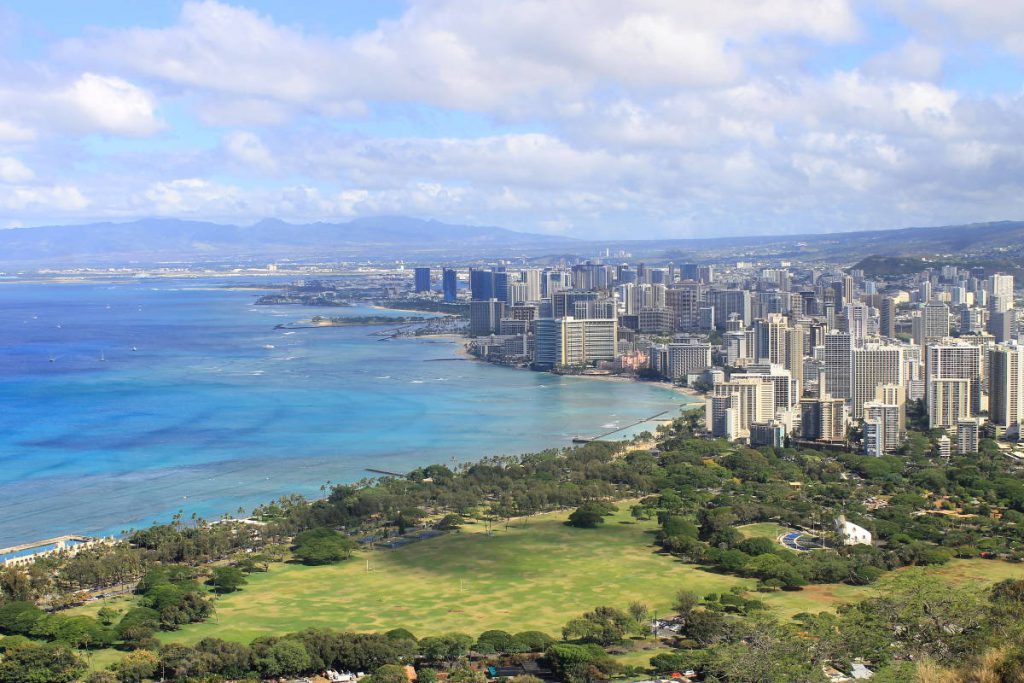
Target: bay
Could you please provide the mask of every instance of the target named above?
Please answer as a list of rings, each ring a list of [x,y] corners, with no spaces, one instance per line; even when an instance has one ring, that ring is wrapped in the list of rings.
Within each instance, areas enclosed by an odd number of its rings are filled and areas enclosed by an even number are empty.
[[[244,511],[292,492],[317,497],[326,482],[352,482],[368,476],[367,467],[401,472],[434,462],[455,463],[491,455],[520,453],[567,445],[574,436],[596,434],[666,410],[674,414],[688,398],[658,385],[573,378],[493,366],[463,358],[457,340],[441,338],[401,338],[382,341],[375,326],[282,330],[274,326],[320,315],[388,314],[376,309],[253,305],[259,292],[224,287],[225,280],[158,279],[96,283],[0,283],[0,547],[63,534],[113,534],[168,519],[177,511],[209,518]]]

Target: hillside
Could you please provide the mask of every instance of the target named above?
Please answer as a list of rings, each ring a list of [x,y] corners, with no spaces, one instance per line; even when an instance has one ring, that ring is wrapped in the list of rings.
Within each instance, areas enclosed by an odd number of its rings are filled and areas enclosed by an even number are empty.
[[[250,226],[242,226],[170,219],[146,219],[123,223],[105,223],[13,229],[0,231],[0,265],[29,264],[61,265],[135,263],[149,264],[172,261],[206,262],[228,260],[232,262],[261,261],[283,258],[326,260],[367,257],[468,256],[554,248],[572,243],[571,239],[513,231],[503,228],[447,224],[436,221],[394,216],[382,216],[356,219],[346,223],[317,223],[298,225],[270,218]]]

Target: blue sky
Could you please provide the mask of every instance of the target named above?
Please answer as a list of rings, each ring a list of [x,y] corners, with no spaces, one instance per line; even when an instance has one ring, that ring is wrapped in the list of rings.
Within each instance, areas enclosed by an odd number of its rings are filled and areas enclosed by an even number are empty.
[[[271,215],[293,222],[348,220],[361,215],[398,214],[577,236],[684,237],[711,234],[773,234],[959,223],[1024,217],[1024,101],[1024,6],[956,0],[737,0],[551,1],[531,0],[306,3],[34,0],[0,4],[0,228],[162,216],[250,223]]]

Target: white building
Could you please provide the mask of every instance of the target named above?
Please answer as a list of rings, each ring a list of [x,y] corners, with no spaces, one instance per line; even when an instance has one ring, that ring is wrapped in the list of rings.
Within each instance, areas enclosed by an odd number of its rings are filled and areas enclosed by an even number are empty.
[[[872,536],[870,532],[863,528],[846,520],[844,516],[840,515],[835,521],[835,527],[836,531],[840,536],[844,545],[872,545]]]

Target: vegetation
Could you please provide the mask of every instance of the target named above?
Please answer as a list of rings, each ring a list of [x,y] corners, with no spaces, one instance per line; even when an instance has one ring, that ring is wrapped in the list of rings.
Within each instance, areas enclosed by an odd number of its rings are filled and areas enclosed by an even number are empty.
[[[396,665],[409,661],[448,671],[452,682],[480,677],[465,664],[468,652],[491,657],[540,656],[565,681],[588,681],[629,671],[609,650],[626,650],[647,639],[652,615],[672,615],[676,636],[664,635],[651,667],[693,668],[718,681],[820,680],[825,665],[847,668],[856,656],[879,670],[879,680],[901,680],[909,667],[956,676],[965,663],[1010,671],[1020,663],[1020,572],[1004,561],[1024,559],[1024,481],[991,441],[983,440],[980,453],[938,466],[930,459],[932,434],[914,431],[899,456],[875,458],[794,448],[756,449],[693,437],[697,416],[687,415],[662,431],[657,452],[600,443],[512,458],[492,458],[455,470],[436,464],[399,477],[332,487],[323,501],[286,498],[257,510],[255,524],[174,521],[131,533],[129,542],[0,572],[0,649],[11,680],[58,680],[81,669],[80,651],[114,646],[130,652],[108,672],[119,680],[296,675],[324,669],[327,663],[363,662],[375,681],[391,681]],[[46,613],[34,603],[61,608],[102,587],[135,581],[134,598],[112,606]],[[876,545],[847,547],[836,542],[831,525],[839,513],[872,532]],[[789,528],[820,537],[827,550],[797,553],[775,542]],[[358,541],[367,546],[409,544],[391,551],[370,550],[348,563]],[[33,673],[46,654],[64,668]],[[446,532],[440,539],[411,543],[429,528]],[[425,636],[418,642],[406,628],[411,624]],[[911,405],[910,424],[918,427],[918,409]],[[953,592],[937,576],[960,585]],[[219,623],[208,623],[216,604]],[[621,511],[613,501],[631,500]]]

